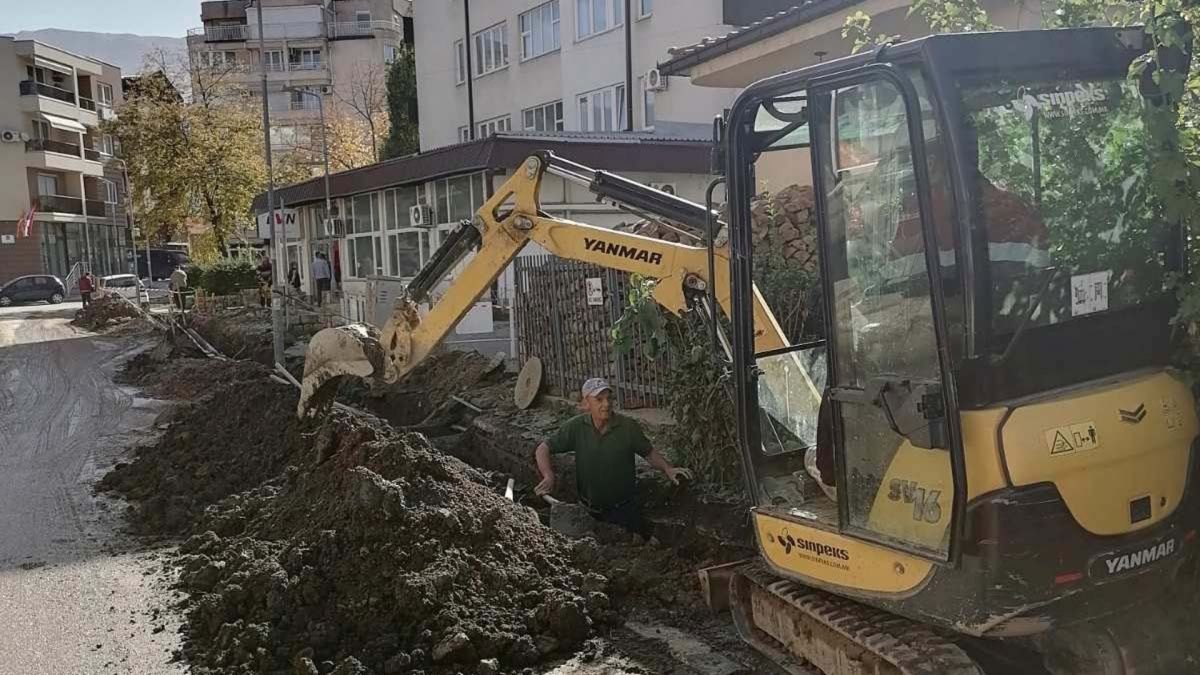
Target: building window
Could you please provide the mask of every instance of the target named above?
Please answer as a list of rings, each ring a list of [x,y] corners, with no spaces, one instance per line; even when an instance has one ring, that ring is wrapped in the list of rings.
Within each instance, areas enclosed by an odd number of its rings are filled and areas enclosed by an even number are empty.
[[[639,4],[639,18],[646,18],[652,15],[653,11],[653,0],[637,0]]]
[[[651,90],[647,88],[644,76],[639,78],[639,87],[642,93],[642,125],[644,129],[653,129],[655,124],[655,91]]]
[[[42,174],[38,174],[37,179],[38,195],[43,196],[54,196],[59,194],[58,189],[58,179],[56,175]]]
[[[33,120],[34,135],[33,133],[34,138],[41,140],[48,140],[50,137],[50,128],[49,123],[42,120],[35,120]]]
[[[521,34],[521,56],[522,60],[533,58],[560,49],[560,35],[559,31],[560,21],[558,0],[553,0],[519,15],[519,26]]]
[[[503,116],[483,121],[477,124],[477,131],[476,138],[485,138],[493,134],[511,131],[511,116]]]
[[[272,50],[265,52],[265,61],[267,71],[279,72],[284,71],[284,63],[283,52],[280,50]]]
[[[473,35],[475,60],[474,65],[474,76],[479,77],[508,66],[508,49],[505,22],[492,26]]]
[[[469,127],[464,125],[464,126],[459,127],[459,142],[467,142],[471,140],[469,131]]]
[[[111,135],[105,134],[100,139],[99,152],[104,155],[111,156],[115,154],[114,149],[114,140]]]
[[[348,276],[362,278],[383,273],[383,266],[381,227],[378,193],[366,193],[343,201],[343,205],[348,211],[346,234],[346,243],[348,262]]]
[[[564,129],[563,112],[563,103],[562,100],[527,109],[522,112],[524,130],[537,131],[560,131]]]
[[[237,54],[233,51],[201,51],[200,56],[201,64],[206,68],[214,69],[219,68],[229,68],[237,65]]]
[[[466,62],[465,48],[464,41],[460,39],[455,42],[455,62],[456,82],[461,85],[465,82],[467,69]]]
[[[106,83],[97,83],[97,89],[98,103],[103,106],[109,107],[111,108],[113,104],[113,91],[112,86]]]
[[[384,45],[384,63],[391,64],[397,60],[399,53],[399,48],[394,45]]]
[[[371,28],[371,13],[368,11],[356,11],[356,22],[358,30],[363,31],[369,31]]]
[[[580,130],[585,131],[606,131],[623,130],[625,126],[625,86],[619,84],[613,86],[579,95],[577,99],[579,108],[580,122]]]
[[[318,110],[321,104],[317,97],[312,94],[320,95],[318,91],[311,88],[298,88],[290,91],[290,110]]]
[[[624,0],[576,0],[576,17],[577,39],[581,39],[604,32],[612,28],[623,24]]]
[[[118,194],[116,182],[106,179],[101,179],[101,183],[103,190],[105,204],[116,204],[118,200]]]
[[[290,51],[289,68],[293,70],[316,70],[322,68],[322,55],[320,49],[293,49]]]

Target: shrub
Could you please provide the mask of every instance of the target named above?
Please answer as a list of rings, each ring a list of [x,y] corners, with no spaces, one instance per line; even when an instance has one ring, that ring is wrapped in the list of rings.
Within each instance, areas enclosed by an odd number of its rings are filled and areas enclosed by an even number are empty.
[[[256,268],[254,262],[245,258],[224,258],[210,264],[194,264],[188,268],[189,286],[201,289],[213,295],[231,295],[242,289],[253,288],[257,286]]]

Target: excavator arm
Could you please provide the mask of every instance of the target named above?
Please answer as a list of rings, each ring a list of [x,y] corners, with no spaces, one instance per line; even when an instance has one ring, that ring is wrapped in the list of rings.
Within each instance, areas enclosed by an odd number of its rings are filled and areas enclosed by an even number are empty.
[[[713,248],[715,279],[709,280],[709,249],[704,246],[691,246],[546,216],[538,204],[542,178],[549,172],[587,183],[592,190],[637,212],[647,212],[677,226],[696,231],[708,216],[699,205],[610,174],[597,172],[544,152],[530,157],[478,210],[474,219],[454,232],[409,286],[407,295],[398,300],[380,335],[372,327],[357,324],[318,331],[308,346],[298,414],[312,414],[333,398],[335,378],[346,374],[393,383],[419,365],[457,324],[527,244],[534,241],[556,256],[658,279],[653,298],[672,313],[680,313],[688,307],[688,294],[703,295],[711,282],[718,303],[728,315],[730,298],[728,254],[725,246]],[[755,351],[761,353],[788,346],[780,326],[756,289],[754,293]],[[430,291],[476,247],[475,253],[423,318],[417,306],[429,296]],[[819,398],[819,393],[805,377],[808,393]]]

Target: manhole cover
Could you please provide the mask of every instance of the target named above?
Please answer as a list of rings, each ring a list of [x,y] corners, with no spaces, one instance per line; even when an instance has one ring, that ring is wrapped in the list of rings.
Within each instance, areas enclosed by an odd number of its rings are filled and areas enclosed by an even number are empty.
[[[514,389],[514,402],[518,409],[527,409],[535,399],[539,391],[542,379],[542,363],[538,357],[530,357],[520,371]]]

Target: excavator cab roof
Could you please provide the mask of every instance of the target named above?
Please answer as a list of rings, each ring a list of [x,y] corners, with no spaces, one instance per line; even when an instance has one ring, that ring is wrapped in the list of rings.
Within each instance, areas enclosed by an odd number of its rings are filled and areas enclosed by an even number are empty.
[[[933,271],[944,301],[939,312],[963,407],[982,406],[1170,361],[1169,320],[1175,309],[1165,280],[1182,266],[1183,242],[1178,224],[1167,221],[1152,184],[1152,166],[1144,123],[1146,84],[1129,80],[1129,65],[1149,47],[1141,28],[1088,28],[936,35],[892,45],[762,80],[743,92],[729,118],[727,174],[734,185],[753,179],[746,172],[762,153],[813,145],[813,174],[819,205],[831,206],[831,192],[908,163],[916,147],[884,151],[901,123],[879,129],[879,119],[903,119],[902,87],[875,87],[868,107],[856,82],[892,74],[912,83],[913,130],[923,130],[921,166],[904,180],[922,182],[923,220],[942,263]],[[903,227],[863,233],[873,246],[896,247]],[[739,251],[738,229],[750,221],[734,217],[733,251]],[[813,128],[824,124],[824,138]],[[899,277],[881,283],[901,284]]]

